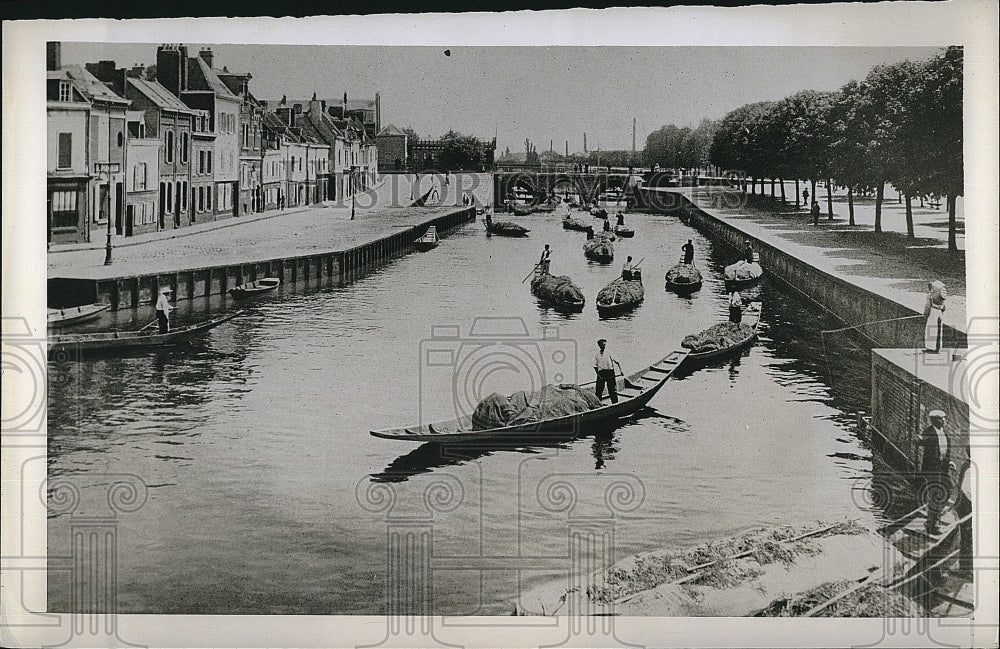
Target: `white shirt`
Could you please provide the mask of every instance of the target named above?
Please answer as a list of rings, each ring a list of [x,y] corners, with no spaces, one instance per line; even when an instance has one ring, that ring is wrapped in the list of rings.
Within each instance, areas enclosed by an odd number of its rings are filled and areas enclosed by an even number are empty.
[[[163,311],[166,315],[174,308],[169,304],[167,296],[165,293],[160,293],[155,307],[156,311]]]
[[[613,359],[609,352],[608,352],[606,348],[604,352],[599,352],[595,355],[594,366],[596,370],[613,370]]]
[[[937,435],[939,450],[939,459],[943,459],[946,455],[948,450],[948,439],[943,428],[935,428],[934,429]]]
[[[734,291],[730,296],[730,307],[742,307],[743,305],[742,299],[738,291]]]

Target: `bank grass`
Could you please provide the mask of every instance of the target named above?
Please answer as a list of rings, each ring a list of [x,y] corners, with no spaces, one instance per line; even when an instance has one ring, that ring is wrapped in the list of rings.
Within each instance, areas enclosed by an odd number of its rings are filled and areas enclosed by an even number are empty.
[[[872,582],[847,595],[816,612],[814,617],[920,617],[924,614],[918,604],[909,598],[894,590],[884,588],[876,582]],[[755,616],[759,617],[796,617],[804,614],[857,584],[853,579],[825,583],[804,593],[788,598],[777,599]]]

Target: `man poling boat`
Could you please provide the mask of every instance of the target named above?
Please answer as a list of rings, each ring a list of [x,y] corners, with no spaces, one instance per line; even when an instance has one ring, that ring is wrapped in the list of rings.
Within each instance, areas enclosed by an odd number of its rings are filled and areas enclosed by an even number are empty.
[[[581,290],[567,276],[554,276],[542,271],[537,264],[530,286],[532,293],[540,300],[557,309],[570,312],[582,310],[585,304],[585,298]]]
[[[726,355],[749,346],[757,336],[762,309],[761,302],[752,302],[741,316],[741,322],[735,323],[731,321],[717,324],[696,334],[687,335],[680,345],[692,351],[686,362],[693,363],[708,360]]]
[[[621,275],[602,289],[597,296],[596,305],[599,315],[605,317],[626,312],[637,307],[644,299],[644,289],[639,264],[632,265],[630,256],[628,257]]]

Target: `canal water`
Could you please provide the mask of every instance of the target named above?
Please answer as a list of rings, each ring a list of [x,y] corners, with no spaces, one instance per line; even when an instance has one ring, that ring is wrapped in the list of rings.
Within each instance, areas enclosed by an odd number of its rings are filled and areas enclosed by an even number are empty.
[[[387,611],[386,589],[400,571],[386,538],[406,528],[427,531],[421,556],[430,576],[427,610],[436,614],[510,614],[520,591],[562,577],[571,569],[658,548],[684,549],[756,526],[854,518],[869,526],[886,517],[884,498],[872,498],[873,459],[853,431],[856,411],[868,406],[869,356],[843,333],[822,333],[838,327],[781,287],[766,283],[749,293],[764,301],[761,340],[748,352],[672,379],[637,416],[554,445],[453,449],[373,438],[368,430],[449,418],[492,390],[507,393],[553,381],[590,381],[598,337],[629,373],[677,348],[682,337],[728,317],[720,270],[736,259],[736,251],[717,247],[675,217],[628,213],[636,237],[615,242],[615,263],[605,266],[584,260],[584,233],[565,231],[554,214],[518,219],[532,229],[529,239],[489,238],[478,222],[453,231],[434,251],[400,258],[347,287],[284,287],[202,339],[170,349],[136,355],[49,364],[49,482],[77,484],[83,502],[104,502],[109,484],[125,473],[145,485],[145,502],[118,516],[117,610],[128,613],[297,614],[380,614]],[[523,279],[547,242],[552,246],[552,273],[569,275],[588,297],[584,312],[565,316],[537,303]],[[593,307],[598,290],[617,276],[627,254],[642,262],[647,299],[633,314],[601,320]],[[689,237],[707,281],[700,292],[684,299],[664,290],[663,278]],[[73,514],[55,509],[50,491],[49,556],[70,555]],[[567,532],[585,523],[613,533],[604,547],[570,560]],[[69,572],[51,571],[48,590],[50,611],[74,607]],[[211,303],[215,311],[235,308],[220,297]]]

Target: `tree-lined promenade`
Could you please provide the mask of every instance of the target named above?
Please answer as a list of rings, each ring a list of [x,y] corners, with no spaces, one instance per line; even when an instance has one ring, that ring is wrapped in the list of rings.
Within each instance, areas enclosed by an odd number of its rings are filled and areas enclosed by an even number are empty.
[[[949,219],[948,249],[957,250],[955,197],[963,195],[963,49],[951,46],[938,55],[921,62],[904,61],[875,67],[862,81],[851,81],[834,92],[806,90],[777,101],[752,103],[733,110],[718,122],[705,121],[695,129],[665,126],[648,136],[644,153],[647,163],[670,167],[697,168],[711,164],[724,169],[744,172],[743,189],[755,194],[759,183],[763,195],[765,182],[780,183],[782,200],[786,200],[784,180],[796,182],[796,204],[801,195],[798,183],[804,181],[814,202],[817,198],[817,183],[844,187],[847,191],[850,226],[855,224],[853,199],[856,194],[875,194],[874,232],[882,233],[882,202],[886,183],[900,190],[906,203],[907,236],[913,237],[912,199],[946,202]],[[828,198],[826,208],[829,220],[833,218],[833,202]]]

